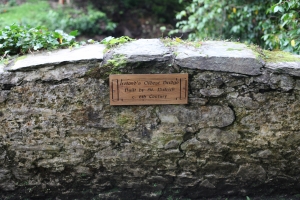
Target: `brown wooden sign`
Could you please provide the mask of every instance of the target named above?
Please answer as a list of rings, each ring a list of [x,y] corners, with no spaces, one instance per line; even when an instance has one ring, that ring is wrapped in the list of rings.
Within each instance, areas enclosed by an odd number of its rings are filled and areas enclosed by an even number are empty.
[[[110,75],[110,105],[141,105],[164,104],[188,104],[188,74],[119,74],[117,75]]]

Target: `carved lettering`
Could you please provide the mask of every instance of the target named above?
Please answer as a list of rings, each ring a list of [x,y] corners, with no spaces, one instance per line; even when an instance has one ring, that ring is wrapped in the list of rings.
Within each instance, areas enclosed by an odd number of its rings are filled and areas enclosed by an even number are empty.
[[[158,88],[158,91],[163,92],[161,91],[167,92],[171,92],[175,91],[175,88]]]
[[[125,92],[135,92],[137,90],[134,88],[125,88]]]
[[[163,81],[163,84],[165,84],[168,85],[166,84],[173,85],[179,84],[179,81],[165,81],[167,80]]]
[[[154,82],[156,81],[146,81],[145,80],[144,85],[159,85],[160,82],[158,81]]]
[[[188,88],[188,74],[120,74],[116,75],[110,75],[110,105],[140,105],[163,104],[187,104]]]
[[[149,98],[164,99],[166,99],[167,95],[149,95]]]

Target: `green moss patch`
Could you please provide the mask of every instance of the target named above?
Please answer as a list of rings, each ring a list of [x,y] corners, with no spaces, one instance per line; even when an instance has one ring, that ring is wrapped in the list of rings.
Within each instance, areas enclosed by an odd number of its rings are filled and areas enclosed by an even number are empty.
[[[121,54],[117,54],[113,56],[113,58],[107,61],[107,65],[109,65],[113,67],[114,68],[118,69],[124,67],[127,62],[126,57],[123,55]]]
[[[244,49],[242,48],[228,48],[227,51],[242,51]]]
[[[249,48],[252,49],[258,59],[261,59],[265,61],[266,62],[270,63],[285,62],[300,62],[300,57],[298,57],[295,55],[287,52],[281,51],[271,51],[262,49],[258,46],[254,45],[250,45]]]
[[[25,56],[21,56],[16,59],[16,61],[22,60],[26,58],[28,56],[23,55]]]
[[[270,51],[264,50],[265,58],[266,61],[269,62],[275,63],[278,62],[295,62],[300,61],[300,57],[297,57],[293,54],[287,52],[279,51]]]
[[[135,120],[133,116],[125,114],[121,114],[120,117],[119,115],[116,121],[119,125],[124,126],[134,126],[135,124]]]
[[[197,48],[201,47],[202,43],[203,42],[197,41],[193,41],[183,40],[177,37],[175,38],[170,38],[166,37],[168,38],[162,38],[161,40],[164,44],[165,46],[172,47],[170,46],[185,45],[192,46],[196,48]]]
[[[115,38],[111,36],[108,37],[104,38],[100,43],[105,45],[107,47],[104,49],[104,53],[111,49],[112,48],[119,46],[119,45],[127,43],[131,41],[133,41],[135,40],[127,36],[123,36],[118,38]]]
[[[110,68],[110,72],[109,70],[108,75],[111,74],[121,74],[120,69],[125,67],[127,62],[126,56],[125,56],[121,54],[117,54],[113,56],[113,58],[108,60],[104,67],[108,67]]]

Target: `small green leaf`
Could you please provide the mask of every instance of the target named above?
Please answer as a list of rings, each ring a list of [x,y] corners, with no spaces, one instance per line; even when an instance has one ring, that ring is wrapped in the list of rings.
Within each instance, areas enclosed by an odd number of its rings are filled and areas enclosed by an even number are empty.
[[[74,37],[78,35],[78,31],[76,30],[75,30],[71,32],[70,31],[69,35],[74,36]]]
[[[274,9],[274,13],[279,12],[277,11],[281,12],[285,12],[284,11],[283,7],[276,5]]]
[[[87,40],[88,43],[94,44],[96,42],[92,39]]]

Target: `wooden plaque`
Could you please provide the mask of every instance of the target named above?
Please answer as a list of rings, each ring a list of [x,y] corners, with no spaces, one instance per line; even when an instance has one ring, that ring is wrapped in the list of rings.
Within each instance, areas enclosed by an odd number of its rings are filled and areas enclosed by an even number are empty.
[[[117,75],[110,75],[109,79],[110,85],[110,105],[142,105],[165,104],[188,104],[188,74],[119,74]]]

